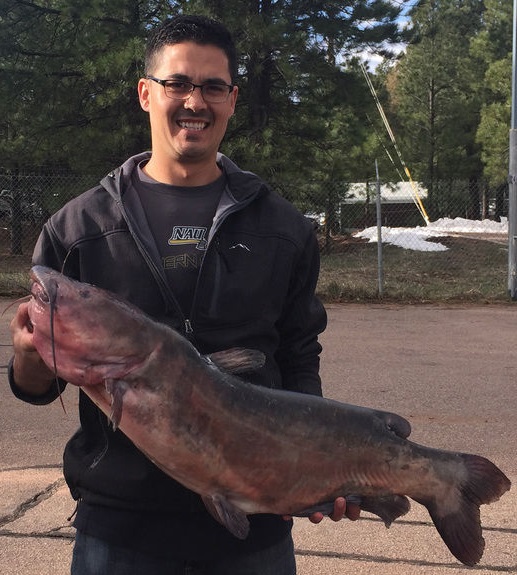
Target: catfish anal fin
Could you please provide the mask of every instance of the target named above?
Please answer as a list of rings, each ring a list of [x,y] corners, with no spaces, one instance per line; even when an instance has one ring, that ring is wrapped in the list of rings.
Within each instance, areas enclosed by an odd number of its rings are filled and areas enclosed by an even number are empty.
[[[373,497],[360,496],[351,494],[345,496],[347,503],[352,503],[360,506],[361,510],[374,514],[381,518],[386,527],[390,527],[393,521],[399,517],[404,515],[410,510],[410,503],[406,496],[392,495]],[[334,501],[328,501],[293,514],[298,517],[308,517],[316,512],[320,512],[325,515],[329,515],[333,512],[334,506]]]

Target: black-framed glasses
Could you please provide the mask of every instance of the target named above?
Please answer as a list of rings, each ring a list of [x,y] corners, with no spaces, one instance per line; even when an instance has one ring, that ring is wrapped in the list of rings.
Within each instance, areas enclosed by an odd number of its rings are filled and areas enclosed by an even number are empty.
[[[172,79],[160,79],[150,75],[145,77],[163,86],[166,96],[172,99],[179,100],[187,100],[196,88],[199,88],[205,101],[209,103],[221,103],[226,101],[233,90],[234,86],[223,83],[211,82],[199,85],[188,81]]]

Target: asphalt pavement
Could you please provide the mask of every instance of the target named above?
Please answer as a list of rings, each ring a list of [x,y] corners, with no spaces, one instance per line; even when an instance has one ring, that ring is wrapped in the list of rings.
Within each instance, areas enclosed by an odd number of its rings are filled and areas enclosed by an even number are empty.
[[[517,397],[515,379],[517,360],[517,305],[485,306],[404,306],[378,305],[328,305],[329,325],[323,337],[322,373],[326,395],[337,400],[394,411],[407,418],[413,426],[412,440],[434,447],[476,453],[492,459],[512,480],[514,487],[498,502],[481,508],[486,550],[480,564],[473,568],[464,567],[451,555],[439,537],[425,509],[414,502],[409,514],[386,529],[380,520],[365,513],[359,522],[326,520],[317,526],[304,519],[296,519],[294,531],[299,575],[382,575],[457,575],[472,572],[483,574],[517,573]],[[46,407],[29,406],[15,399],[8,390],[5,366],[11,353],[8,325],[15,310],[11,308],[0,316],[0,575],[63,575],[68,573],[73,544],[73,532],[68,519],[75,507],[62,478],[61,459],[64,443],[77,427],[77,391],[69,386],[63,397],[66,413],[58,402]],[[11,303],[0,299],[0,314]]]

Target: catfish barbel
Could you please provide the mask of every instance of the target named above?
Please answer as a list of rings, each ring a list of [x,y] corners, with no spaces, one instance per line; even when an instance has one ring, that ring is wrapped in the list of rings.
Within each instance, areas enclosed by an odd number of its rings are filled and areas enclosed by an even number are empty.
[[[362,509],[379,515],[387,526],[410,509],[408,497],[425,506],[445,544],[459,561],[472,566],[480,560],[485,547],[480,520],[480,505],[495,502],[510,488],[510,480],[492,462],[480,456],[431,448],[409,441],[410,423],[396,414],[350,405],[320,397],[259,387],[238,379],[234,374],[261,368],[262,353],[239,349],[202,356],[186,338],[105,290],[73,280],[49,268],[35,266],[31,272],[33,282],[29,313],[36,348],[47,365],[61,378],[80,387],[123,433],[165,473],[202,496],[209,513],[237,537],[246,538],[250,526],[246,515],[264,513],[305,516],[317,510],[327,511],[339,495],[359,502]]]

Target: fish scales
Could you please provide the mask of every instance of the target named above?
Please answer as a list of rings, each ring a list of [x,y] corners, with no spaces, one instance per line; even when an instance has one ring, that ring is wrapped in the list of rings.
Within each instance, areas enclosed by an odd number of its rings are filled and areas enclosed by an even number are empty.
[[[247,514],[270,513],[306,516],[317,510],[327,511],[339,495],[358,502],[363,510],[377,514],[387,526],[410,509],[408,497],[426,506],[440,535],[454,556],[469,566],[480,561],[484,547],[478,506],[496,501],[510,488],[510,481],[493,463],[480,456],[435,449],[409,441],[410,423],[396,414],[342,403],[328,399],[254,386],[231,374],[261,368],[261,354],[250,350],[227,350],[203,358],[184,337],[104,290],[75,281],[40,265],[32,270],[33,285],[29,313],[34,332],[34,342],[45,363],[65,380],[80,387],[126,436],[164,472],[202,496],[208,511],[237,537],[246,538],[249,528]]]

